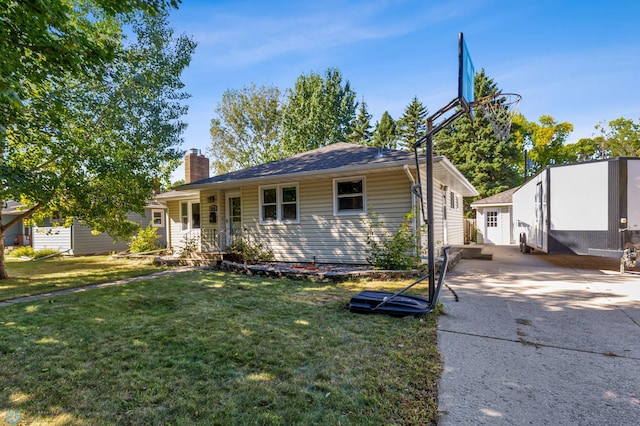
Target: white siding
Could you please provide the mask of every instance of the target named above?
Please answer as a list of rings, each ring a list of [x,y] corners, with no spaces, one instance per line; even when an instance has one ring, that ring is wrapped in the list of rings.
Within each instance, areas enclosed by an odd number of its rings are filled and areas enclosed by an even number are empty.
[[[44,226],[35,226],[33,229],[33,247],[36,251],[44,249],[55,249],[61,251],[69,250],[72,248],[71,241],[71,228],[59,226],[54,227],[45,222]]]

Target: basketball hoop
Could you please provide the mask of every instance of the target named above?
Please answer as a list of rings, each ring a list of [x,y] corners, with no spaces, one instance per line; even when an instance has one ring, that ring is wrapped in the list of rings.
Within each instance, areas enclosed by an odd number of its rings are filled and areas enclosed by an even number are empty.
[[[475,105],[481,108],[484,116],[489,120],[496,136],[500,140],[507,141],[510,137],[510,132],[512,120],[518,109],[519,102],[522,98],[521,95],[512,93],[498,93],[483,98],[476,101]]]

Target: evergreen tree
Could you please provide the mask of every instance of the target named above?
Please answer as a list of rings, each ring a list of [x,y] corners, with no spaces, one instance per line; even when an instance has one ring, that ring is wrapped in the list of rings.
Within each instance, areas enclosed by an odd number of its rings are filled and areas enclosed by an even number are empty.
[[[403,116],[397,121],[397,127],[399,142],[399,149],[408,150],[413,150],[413,147],[417,140],[426,135],[428,109],[418,100],[417,96],[414,96],[412,102],[406,107]]]
[[[396,149],[397,143],[397,138],[396,123],[386,110],[382,115],[380,123],[376,123],[376,126],[372,144],[377,147],[383,148]]]
[[[358,114],[353,124],[353,131],[348,137],[349,142],[362,145],[372,145],[373,134],[371,130],[372,127],[370,122],[372,115],[368,112],[366,103],[363,97],[358,110]]]
[[[522,182],[519,172],[519,165],[522,161],[522,155],[520,147],[513,136],[505,141],[497,139],[489,121],[482,113],[479,107],[476,107],[474,124],[464,115],[447,128],[437,133],[434,138],[434,150],[436,154],[446,156],[475,187],[483,198],[516,186]],[[496,83],[485,74],[484,70],[475,75],[475,100],[499,92]]]

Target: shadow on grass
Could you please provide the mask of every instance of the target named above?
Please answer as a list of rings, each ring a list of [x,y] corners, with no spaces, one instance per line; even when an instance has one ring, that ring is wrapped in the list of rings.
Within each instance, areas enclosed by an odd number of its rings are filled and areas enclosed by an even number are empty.
[[[194,272],[5,308],[0,325],[1,386],[0,407],[19,411],[26,422],[43,421],[52,424],[188,424],[427,424],[437,422],[437,381],[441,370],[436,346],[435,317],[402,319],[351,314],[345,309],[350,297],[365,285],[360,283],[331,284],[300,281],[259,279],[214,272]],[[401,288],[402,283],[383,283],[385,289]]]

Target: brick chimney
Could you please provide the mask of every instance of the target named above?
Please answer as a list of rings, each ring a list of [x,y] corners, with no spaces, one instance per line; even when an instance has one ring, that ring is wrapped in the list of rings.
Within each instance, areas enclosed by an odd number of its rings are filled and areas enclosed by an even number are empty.
[[[185,182],[186,184],[209,178],[209,159],[202,154],[201,154],[199,149],[192,148],[186,156],[185,159]]]

